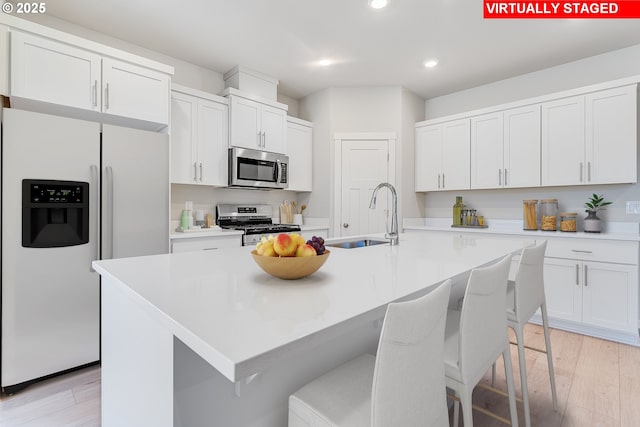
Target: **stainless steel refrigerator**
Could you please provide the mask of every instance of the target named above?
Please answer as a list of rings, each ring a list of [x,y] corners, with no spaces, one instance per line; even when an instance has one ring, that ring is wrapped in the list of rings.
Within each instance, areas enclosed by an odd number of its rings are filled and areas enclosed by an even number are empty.
[[[99,275],[90,269],[92,260],[155,254],[169,252],[169,144],[168,135],[13,109],[4,109],[2,119],[2,260],[1,386],[9,393],[17,391],[34,380],[98,361],[100,321]]]

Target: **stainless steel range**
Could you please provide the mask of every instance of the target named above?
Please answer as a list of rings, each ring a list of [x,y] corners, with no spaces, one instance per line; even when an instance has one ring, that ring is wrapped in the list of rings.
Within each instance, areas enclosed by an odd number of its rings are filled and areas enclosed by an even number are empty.
[[[291,224],[273,224],[272,217],[272,206],[259,204],[253,205],[221,204],[216,206],[216,223],[222,228],[240,230],[244,231],[242,242],[243,246],[247,246],[255,244],[260,241],[263,235],[300,232],[300,226]]]

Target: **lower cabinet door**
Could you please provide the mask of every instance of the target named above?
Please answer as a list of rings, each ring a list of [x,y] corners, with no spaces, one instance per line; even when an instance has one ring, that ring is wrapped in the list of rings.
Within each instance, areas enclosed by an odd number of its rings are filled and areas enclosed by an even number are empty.
[[[636,268],[633,266],[584,261],[583,266],[583,323],[621,331],[633,332],[637,330],[638,315],[637,310],[638,301]]]
[[[554,318],[578,322],[582,322],[582,262],[573,260],[546,258],[544,266],[545,295],[549,318]]]

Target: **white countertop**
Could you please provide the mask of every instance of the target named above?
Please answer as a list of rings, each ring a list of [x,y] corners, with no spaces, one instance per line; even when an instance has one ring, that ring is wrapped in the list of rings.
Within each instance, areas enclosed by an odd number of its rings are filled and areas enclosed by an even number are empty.
[[[329,248],[331,254],[325,265],[316,273],[306,278],[292,281],[281,280],[265,274],[250,257],[251,247],[230,248],[224,251],[203,251],[98,261],[93,263],[96,270],[117,286],[143,310],[163,324],[177,337],[230,380],[235,382],[267,368],[270,360],[287,351],[289,345],[313,342],[314,337],[347,320],[374,314],[379,317],[388,303],[410,296],[444,280],[463,274],[473,268],[493,261],[509,253],[517,252],[530,242],[518,239],[462,236],[453,234],[433,233],[427,236],[420,234],[402,234],[398,246],[381,245],[354,249]]]
[[[607,240],[634,241],[640,241],[639,224],[636,222],[604,222],[605,231],[601,233],[570,232],[552,231],[527,231],[522,229],[522,220],[488,220],[487,224],[488,228],[469,228],[451,227],[451,218],[406,218],[403,222],[403,230],[444,231],[462,233],[497,234],[515,236],[524,236],[538,238],[577,238]]]

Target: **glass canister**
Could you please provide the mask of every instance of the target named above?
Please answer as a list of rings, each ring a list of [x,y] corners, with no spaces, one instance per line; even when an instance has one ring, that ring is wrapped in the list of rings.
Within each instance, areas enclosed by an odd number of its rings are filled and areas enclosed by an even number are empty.
[[[541,230],[546,231],[556,231],[557,227],[557,221],[558,199],[544,199],[540,201],[541,223]]]
[[[564,212],[560,214],[560,231],[565,232],[577,232],[577,213],[573,212]]]
[[[523,230],[538,230],[537,214],[537,210],[538,200],[537,199],[533,200],[523,200]]]

